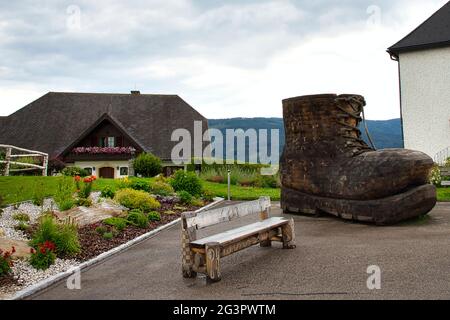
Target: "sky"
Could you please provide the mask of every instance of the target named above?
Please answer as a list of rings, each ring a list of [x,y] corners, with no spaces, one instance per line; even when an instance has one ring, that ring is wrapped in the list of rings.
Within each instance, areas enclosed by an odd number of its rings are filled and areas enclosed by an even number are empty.
[[[313,0],[231,0],[227,1],[209,0],[95,0],[47,1],[25,0],[0,0],[0,116],[9,115],[48,92],[93,92],[128,93],[132,90],[139,90],[143,93],[178,94],[207,118],[258,117],[282,117],[282,99],[307,94],[330,93],[355,93],[364,95],[367,102],[366,117],[375,121],[400,117],[398,74],[398,64],[390,59],[386,49],[404,37],[445,4],[448,0]]]

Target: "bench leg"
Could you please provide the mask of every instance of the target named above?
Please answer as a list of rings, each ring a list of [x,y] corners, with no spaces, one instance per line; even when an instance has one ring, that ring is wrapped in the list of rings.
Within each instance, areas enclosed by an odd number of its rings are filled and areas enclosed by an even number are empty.
[[[212,282],[216,282],[221,280],[220,265],[220,245],[217,243],[209,243],[205,245],[206,253],[206,268],[208,279],[208,280]]]
[[[272,243],[270,239],[270,232],[267,233],[267,238],[266,240],[262,240],[260,243],[260,247],[271,247],[272,245]]]
[[[292,249],[296,248],[295,241],[295,227],[294,220],[290,219],[289,223],[283,226],[282,225],[282,230],[283,248],[286,249]]]
[[[182,240],[182,274],[184,278],[194,278],[198,275],[197,274],[193,269],[195,256],[190,247],[189,237],[186,230],[182,230],[182,236],[181,234]]]

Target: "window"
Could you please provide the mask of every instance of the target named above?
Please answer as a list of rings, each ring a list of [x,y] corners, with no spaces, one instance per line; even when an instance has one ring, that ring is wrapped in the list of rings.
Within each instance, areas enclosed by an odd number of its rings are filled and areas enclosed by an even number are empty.
[[[92,175],[93,171],[93,168],[91,167],[86,167],[88,168],[84,168],[84,169],[88,175]]]
[[[116,142],[115,144],[116,140],[115,137],[108,137],[108,147],[114,147],[116,146]]]
[[[116,137],[103,137],[99,139],[99,147],[116,147]]]
[[[129,173],[128,167],[121,167],[120,170],[120,175],[123,176],[128,176],[128,171]]]

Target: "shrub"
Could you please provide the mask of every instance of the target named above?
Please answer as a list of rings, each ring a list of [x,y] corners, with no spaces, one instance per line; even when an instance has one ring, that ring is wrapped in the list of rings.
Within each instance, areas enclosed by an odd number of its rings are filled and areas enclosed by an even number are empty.
[[[110,240],[114,238],[114,236],[112,232],[106,232],[102,235],[105,240]]]
[[[11,250],[12,251],[2,251],[4,250],[0,249],[0,276],[3,276],[11,272],[11,268],[13,265],[12,256],[15,252],[15,248],[13,246]]]
[[[153,177],[161,173],[162,169],[161,159],[157,157],[150,153],[142,153],[134,160],[133,165],[136,174],[140,174],[144,177]]]
[[[35,184],[32,198],[32,203],[37,206],[41,207],[44,203],[45,197],[44,191],[45,189],[42,182]]]
[[[161,216],[159,212],[155,211],[152,211],[148,214],[147,219],[148,217],[148,221],[155,222],[155,221],[159,221],[161,220]]]
[[[28,214],[22,212],[18,212],[20,213],[17,213],[12,216],[14,220],[24,222],[29,222],[30,220],[30,218]]]
[[[175,191],[179,192],[180,191],[185,191],[194,196],[201,195],[202,190],[202,186],[200,178],[193,172],[186,172],[182,170],[178,170],[174,175],[172,180],[171,178],[171,184]]]
[[[113,218],[108,218],[103,221],[104,224],[109,225],[115,228],[120,231],[122,231],[127,227],[128,223],[128,222],[126,219],[117,217],[111,217]]]
[[[192,199],[190,204],[193,206],[198,207],[203,207],[204,205],[204,204],[203,200],[196,198],[194,198]]]
[[[47,214],[42,217],[41,218],[36,231],[33,236],[30,242],[30,246],[37,248],[39,244],[45,243],[47,241],[54,243],[56,247],[56,252],[60,257],[77,255],[81,250],[80,244],[78,238],[78,231],[76,225],[70,222],[58,223],[52,216]]]
[[[208,190],[204,190],[202,196],[202,198],[206,201],[213,201],[215,196],[214,195],[211,191]]]
[[[107,234],[108,229],[104,226],[100,226],[96,228],[95,231],[99,234],[103,236],[106,232]]]
[[[130,188],[131,182],[129,178],[127,177],[123,178],[117,179],[116,185],[118,190],[122,189],[125,189]]]
[[[67,167],[62,170],[62,175],[69,177],[73,177],[78,176],[85,177],[89,175],[89,173],[85,170],[79,167]]]
[[[55,261],[56,257],[55,250],[56,252],[56,248],[55,244],[50,241],[47,241],[42,244],[38,244],[37,250],[31,249],[30,263],[35,269],[44,270],[48,269]]]
[[[256,188],[257,187],[264,188],[277,188],[277,176],[273,175],[259,175],[255,183]]]
[[[140,210],[132,210],[128,215],[127,220],[132,224],[140,228],[147,228],[148,226],[148,219],[146,215]]]
[[[105,186],[101,191],[101,197],[106,198],[110,198],[110,199],[114,198],[115,194],[115,191],[109,186]]]
[[[136,190],[144,191],[146,192],[150,192],[150,183],[147,181],[140,179],[133,179],[131,182],[130,187],[131,189]]]
[[[71,209],[75,204],[75,202],[73,198],[74,186],[71,178],[64,178],[59,179],[58,182],[57,190],[55,194],[54,199],[59,208],[60,211],[65,211]]]
[[[173,187],[169,184],[164,182],[157,181],[150,185],[150,192],[153,194],[163,196],[168,196],[174,193],[174,191]]]
[[[159,202],[147,193],[143,191],[136,190],[130,189],[123,189],[116,192],[115,200],[122,205],[130,209],[139,209],[145,212],[155,209],[159,208],[161,206]]]
[[[434,165],[432,169],[429,176],[429,182],[437,187],[440,187],[441,185],[442,179],[439,166],[438,165]]]
[[[189,192],[185,191],[181,191],[177,193],[178,197],[180,198],[180,202],[187,205],[191,204],[193,197]]]

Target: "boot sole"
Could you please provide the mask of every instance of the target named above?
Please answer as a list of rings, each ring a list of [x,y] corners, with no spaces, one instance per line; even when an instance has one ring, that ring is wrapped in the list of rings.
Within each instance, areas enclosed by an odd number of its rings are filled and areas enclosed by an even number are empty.
[[[312,215],[318,215],[323,212],[348,220],[370,223],[374,223],[378,225],[389,225],[420,216],[428,213],[433,209],[437,202],[436,195],[436,188],[432,185],[423,185],[409,190],[403,193],[381,199],[360,201],[362,200],[351,200],[328,198],[309,195],[298,191],[283,187],[281,194],[281,206],[284,212],[288,213]]]

